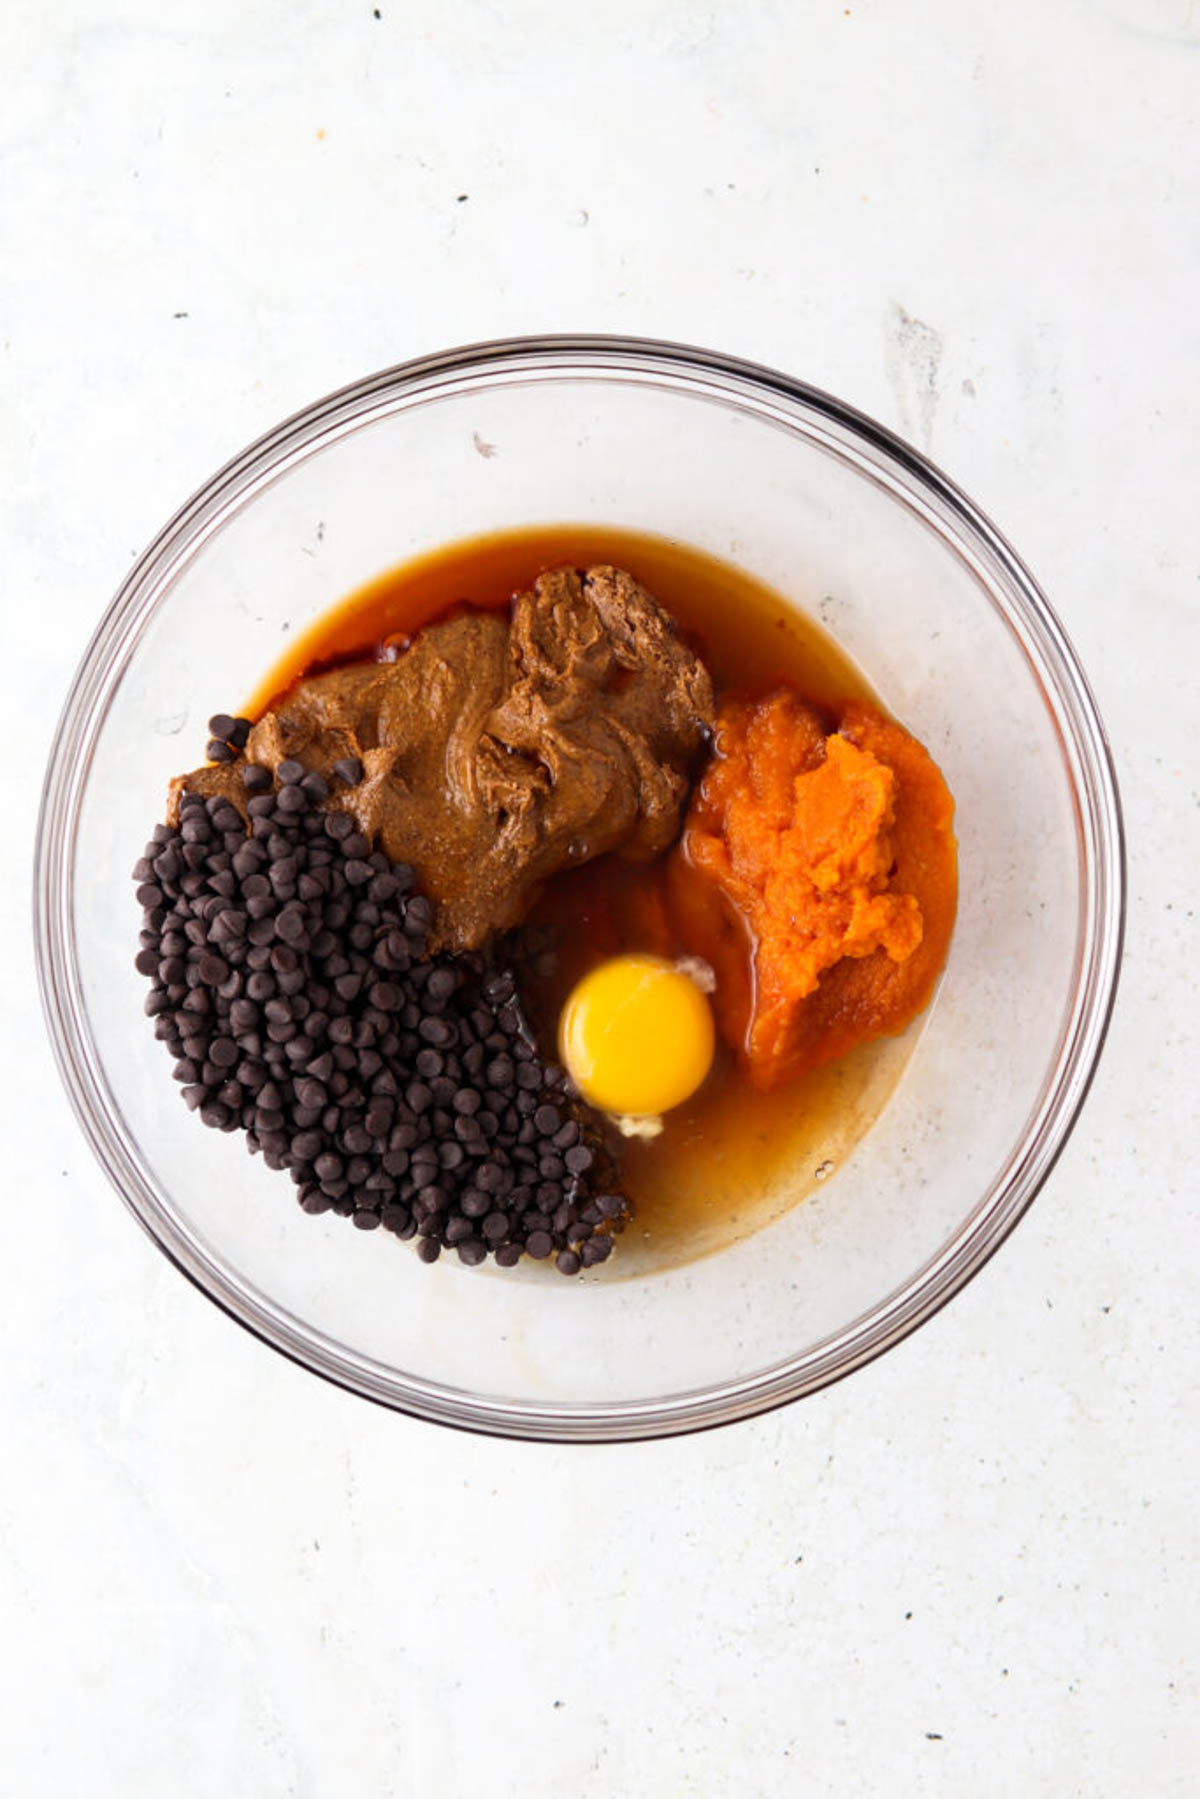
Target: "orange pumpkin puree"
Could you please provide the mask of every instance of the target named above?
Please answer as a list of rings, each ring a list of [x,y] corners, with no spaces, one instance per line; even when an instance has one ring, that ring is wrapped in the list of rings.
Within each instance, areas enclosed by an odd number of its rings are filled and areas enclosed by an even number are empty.
[[[731,696],[718,709],[714,757],[692,797],[680,846],[671,856],[666,893],[676,926],[691,952],[711,962],[718,977],[714,1002],[722,1031],[756,1085],[767,1088],[841,1056],[863,1041],[900,1032],[927,1003],[945,957],[956,911],[957,877],[952,798],[932,758],[906,731],[861,701],[846,704],[831,735],[818,711],[787,689],[757,701]]]

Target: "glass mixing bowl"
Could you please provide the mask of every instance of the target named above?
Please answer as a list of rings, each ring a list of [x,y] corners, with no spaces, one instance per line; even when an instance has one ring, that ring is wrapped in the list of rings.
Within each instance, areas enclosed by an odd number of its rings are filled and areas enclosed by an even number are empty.
[[[1052,1168],[1081,1105],[1101,1047],[1117,978],[1124,905],[1119,803],[1101,722],[1070,644],[1027,570],[972,502],[908,446],[830,397],[775,372],[704,351],[630,339],[566,337],[495,342],[408,362],[319,401],[234,459],[175,516],[133,568],[88,647],[67,701],[46,779],[37,855],[37,950],[46,1011],[61,1071],[85,1133],[119,1192],[168,1257],[233,1317],[306,1367],[364,1395],[434,1421],[514,1436],[583,1441],[660,1436],[741,1418],[813,1391],[895,1344],[963,1285],[1011,1230]],[[142,1008],[146,985],[132,967],[139,921],[129,872],[163,806],[168,777],[201,759],[206,716],[244,700],[294,633],[369,578],[425,550],[491,529],[565,522],[647,530],[729,559],[823,620],[897,717],[931,749],[956,796],[961,880],[960,914],[944,978],[893,1097],[837,1175],[755,1235],[691,1264],[627,1278],[526,1278],[443,1260],[430,1269],[392,1239],[301,1213],[289,1182],[186,1112]]]

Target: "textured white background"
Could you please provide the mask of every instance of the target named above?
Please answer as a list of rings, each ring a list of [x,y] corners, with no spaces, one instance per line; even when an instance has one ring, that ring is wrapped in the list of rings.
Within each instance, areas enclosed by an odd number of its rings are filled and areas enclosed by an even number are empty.
[[[1200,309],[1200,8],[1186,0],[741,1],[561,0],[304,0],[4,0],[0,10],[0,477],[6,754],[0,1174],[0,1366],[2,1373],[0,1792],[12,1796],[405,1795],[479,1799],[794,1795],[1191,1796],[1200,1748],[1197,1630],[1197,987]],[[321,1385],[236,1330],[157,1255],[96,1170],[60,1094],[36,1010],[26,897],[37,782],[70,673],[107,598],[160,522],[216,465],[295,407],[370,369],[456,341],[540,329],[659,333],[764,359],[828,388],[912,437],[990,511],[1044,581],[1091,673],[1117,752],[1131,840],[1131,912],[1124,982],[1107,1056],[1073,1142],[1030,1216],[972,1287],[905,1346],[837,1388],[772,1418],[692,1441],[585,1452],[474,1441],[408,1422]]]

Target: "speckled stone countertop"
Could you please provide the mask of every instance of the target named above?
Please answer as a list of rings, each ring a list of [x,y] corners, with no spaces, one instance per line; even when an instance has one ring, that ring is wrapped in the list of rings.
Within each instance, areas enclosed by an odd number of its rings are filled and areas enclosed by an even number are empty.
[[[1114,744],[1130,831],[1131,902],[1125,973],[1108,1051],[1071,1145],[1026,1220],[970,1287],[908,1343],[844,1383],[782,1413],[694,1440],[583,1452],[471,1440],[387,1414],[317,1381],[231,1326],[143,1238],[93,1162],[59,1088],[34,993],[27,899],[37,780],[13,784],[3,876],[3,1393],[1,1794],[34,1796],[387,1795],[474,1799],[911,1795],[1185,1799],[1200,1756],[1197,1632],[1197,969],[1200,325],[1200,11],[1188,0],[708,5],[700,0],[616,0],[599,10],[534,0],[381,2],[7,0],[0,198],[5,714],[9,741],[36,778],[76,659],[134,555],[213,467],[302,403],[371,369],[453,342],[539,330],[621,330],[707,344],[784,367],[879,417],[929,452],[1001,525],[1046,587],[1089,671]]]

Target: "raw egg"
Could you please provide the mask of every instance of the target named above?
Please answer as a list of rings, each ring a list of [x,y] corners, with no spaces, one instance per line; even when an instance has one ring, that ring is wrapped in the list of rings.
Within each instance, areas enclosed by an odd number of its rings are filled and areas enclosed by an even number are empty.
[[[625,954],[604,962],[580,980],[565,1003],[560,1024],[560,1054],[564,1065],[587,1102],[618,1117],[652,1118],[682,1103],[696,1091],[709,1071],[714,1053],[714,1028],[709,1004],[697,981],[672,962],[646,954]]]

